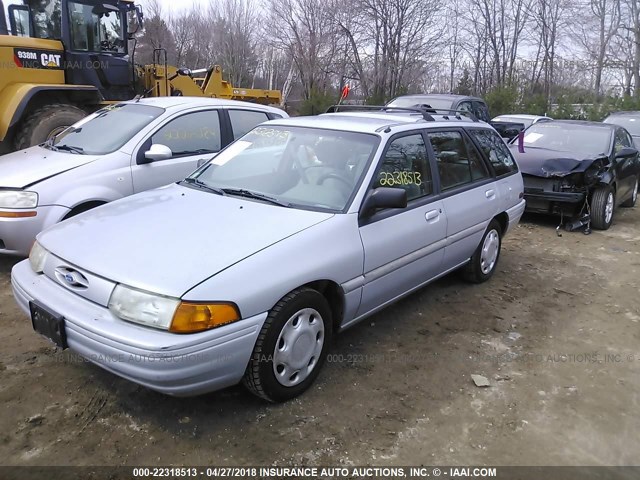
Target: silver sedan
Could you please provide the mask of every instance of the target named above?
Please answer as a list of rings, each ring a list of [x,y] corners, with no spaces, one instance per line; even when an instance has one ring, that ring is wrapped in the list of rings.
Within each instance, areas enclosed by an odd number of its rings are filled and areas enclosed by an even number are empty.
[[[183,179],[227,145],[259,124],[274,118],[288,117],[285,112],[274,108],[243,102],[183,97],[170,97],[127,102],[109,106],[87,117],[46,144],[0,157],[0,253],[26,256],[38,233],[50,226],[100,205],[143,191]]]

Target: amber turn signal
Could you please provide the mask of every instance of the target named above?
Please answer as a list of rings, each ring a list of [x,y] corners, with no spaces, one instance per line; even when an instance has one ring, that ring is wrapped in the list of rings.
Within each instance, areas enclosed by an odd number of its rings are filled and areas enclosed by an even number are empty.
[[[240,315],[236,306],[232,304],[203,304],[182,302],[178,307],[174,315],[169,332],[178,333],[195,333],[219,327],[240,320]]]
[[[38,212],[34,211],[15,211],[11,212],[5,211],[0,211],[0,217],[3,218],[25,218],[36,217]]]

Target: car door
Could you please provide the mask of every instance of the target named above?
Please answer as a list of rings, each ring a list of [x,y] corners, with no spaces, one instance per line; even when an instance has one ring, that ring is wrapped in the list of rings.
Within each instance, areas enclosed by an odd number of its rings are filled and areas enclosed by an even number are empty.
[[[520,196],[523,192],[522,179],[515,160],[510,150],[501,137],[497,133],[490,129],[484,128],[468,128],[466,131],[484,157],[485,163],[487,162],[496,179],[498,190],[498,213],[509,209],[516,205],[521,201],[522,197]]]
[[[364,266],[364,283],[361,303],[357,316],[371,312],[425,283],[441,273],[447,221],[442,202],[435,197],[432,170],[424,136],[420,131],[398,134],[390,139],[378,165],[371,188],[386,187],[406,189],[408,198],[408,208],[380,210],[369,216],[360,220],[360,233],[365,253]]]
[[[622,128],[616,128],[614,139],[614,152],[613,152],[616,175],[618,180],[617,202],[621,203],[631,196],[632,190],[635,186],[635,182],[637,173],[637,157],[621,158],[615,158],[615,155],[623,149],[630,147],[635,148],[631,136]]]
[[[478,151],[462,129],[451,128],[428,132],[427,136],[435,158],[439,188],[447,220],[447,238],[442,269],[449,270],[457,267],[470,259],[480,242],[490,220],[495,216],[498,209],[499,197],[495,180],[491,176],[488,168]]]
[[[228,109],[227,111],[229,118],[234,141],[243,136],[260,124],[265,122],[272,118],[278,118],[274,113],[271,118],[266,112],[244,109]]]
[[[204,161],[208,161],[218,152],[231,141],[229,133],[226,129],[222,128],[223,123],[220,109],[210,109],[182,113],[168,120],[151,134],[139,147],[135,153],[132,162],[132,172],[134,191],[139,192],[181,180],[194,171]],[[163,145],[171,150],[170,158],[148,162],[145,158],[145,152],[149,150],[152,145]]]

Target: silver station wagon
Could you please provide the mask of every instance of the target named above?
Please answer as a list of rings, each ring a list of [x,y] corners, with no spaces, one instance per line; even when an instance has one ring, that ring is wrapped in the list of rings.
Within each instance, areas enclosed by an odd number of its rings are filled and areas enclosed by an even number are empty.
[[[486,282],[496,270],[503,238],[519,221],[524,209],[522,177],[506,144],[489,125],[454,115],[442,116],[403,108],[371,111],[347,111],[312,117],[274,120],[257,127],[183,181],[116,201],[68,220],[40,234],[28,260],[13,267],[12,280],[15,298],[30,318],[36,331],[117,375],[165,394],[188,397],[243,382],[251,392],[269,401],[283,401],[299,395],[311,385],[321,369],[333,335],[447,273],[460,269],[470,282]]]
[[[191,97],[168,97],[118,103],[105,108],[87,117],[45,144],[0,157],[0,254],[27,256],[38,232],[50,226],[100,205],[140,192],[183,179],[227,145],[264,121],[289,116],[279,109],[245,102]]]

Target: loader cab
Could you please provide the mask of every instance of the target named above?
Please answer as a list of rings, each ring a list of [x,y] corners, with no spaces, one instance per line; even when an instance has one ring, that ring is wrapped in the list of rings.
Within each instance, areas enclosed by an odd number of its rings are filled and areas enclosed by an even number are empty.
[[[128,19],[134,12],[136,19],[141,19],[141,13],[132,1],[116,0],[24,0],[20,1],[8,0],[11,4],[7,6],[8,30],[12,35],[54,40],[60,40],[65,48],[60,67],[64,69],[66,83],[72,85],[91,85],[96,87],[105,100],[127,100],[135,96],[132,67],[130,61],[128,49]]]

